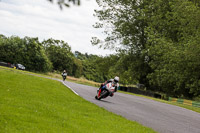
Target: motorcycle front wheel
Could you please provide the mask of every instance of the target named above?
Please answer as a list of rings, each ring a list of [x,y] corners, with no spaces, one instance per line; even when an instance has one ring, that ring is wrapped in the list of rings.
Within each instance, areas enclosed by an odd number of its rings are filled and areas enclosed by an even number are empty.
[[[64,75],[63,77],[63,81],[65,81],[66,77]]]

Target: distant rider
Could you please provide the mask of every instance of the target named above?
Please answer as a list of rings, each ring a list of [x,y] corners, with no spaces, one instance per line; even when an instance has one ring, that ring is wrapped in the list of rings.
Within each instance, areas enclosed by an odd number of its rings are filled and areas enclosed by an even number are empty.
[[[65,69],[62,74],[63,80],[64,82],[67,76],[67,73]]]
[[[109,90],[107,89],[112,88],[115,90],[113,91],[109,91],[110,94],[108,94],[112,97],[114,94],[114,92],[116,92],[119,86],[118,81],[119,83],[119,77],[116,76],[114,79],[110,79],[101,84],[100,88],[99,89],[98,96],[97,97],[99,98],[102,91],[104,89]]]

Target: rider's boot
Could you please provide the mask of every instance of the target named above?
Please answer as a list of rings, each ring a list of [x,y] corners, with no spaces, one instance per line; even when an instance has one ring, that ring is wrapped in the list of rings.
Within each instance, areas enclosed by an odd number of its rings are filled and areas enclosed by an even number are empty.
[[[110,96],[113,97],[114,95],[114,93],[110,93]]]

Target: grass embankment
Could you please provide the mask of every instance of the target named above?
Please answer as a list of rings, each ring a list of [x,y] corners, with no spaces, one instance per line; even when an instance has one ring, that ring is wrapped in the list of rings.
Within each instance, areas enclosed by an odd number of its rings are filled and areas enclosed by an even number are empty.
[[[93,132],[98,133],[102,132],[117,133],[115,132],[123,133],[127,132],[128,133],[132,132],[136,133],[148,133],[155,132],[151,129],[143,126],[135,122],[126,119],[120,116],[116,115],[85,100],[78,96],[73,93],[68,89],[60,82],[52,80],[20,73],[16,70],[0,69],[0,131],[9,133],[20,132],[54,132],[58,133],[63,132],[68,132],[86,133]]]

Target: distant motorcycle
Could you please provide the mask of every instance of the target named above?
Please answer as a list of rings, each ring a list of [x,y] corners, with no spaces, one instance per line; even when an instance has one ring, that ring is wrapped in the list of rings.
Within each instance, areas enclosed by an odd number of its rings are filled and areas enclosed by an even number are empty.
[[[113,83],[109,83],[105,85],[97,90],[97,96],[96,94],[95,99],[100,100],[105,98],[109,96],[113,97],[112,96],[114,95],[115,89],[114,84]],[[98,94],[100,90],[101,89],[100,95],[98,98]]]
[[[64,82],[67,76],[67,73],[63,73],[65,74],[62,74],[63,80]]]

